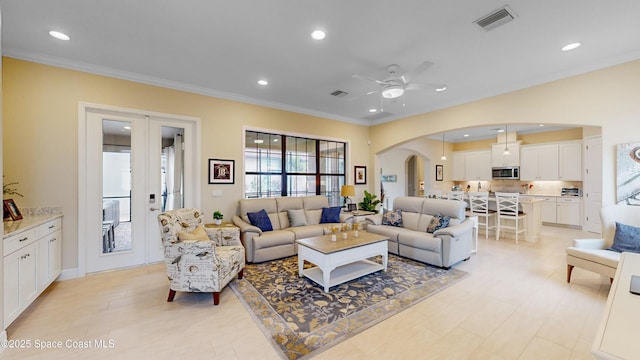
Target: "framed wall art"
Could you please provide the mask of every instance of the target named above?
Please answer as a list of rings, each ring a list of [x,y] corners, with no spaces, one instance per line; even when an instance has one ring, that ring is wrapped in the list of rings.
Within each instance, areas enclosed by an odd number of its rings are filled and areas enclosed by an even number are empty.
[[[435,168],[435,180],[438,181],[443,181],[443,165],[436,165]]]
[[[208,182],[210,184],[234,184],[235,170],[235,160],[209,159]]]
[[[383,182],[396,182],[397,180],[397,175],[382,175],[382,177],[381,177]]]
[[[636,206],[640,206],[640,143],[617,144],[616,180],[616,187],[617,203]]]
[[[15,203],[13,199],[6,199],[4,200],[3,201],[3,205],[4,211],[8,212],[12,220],[17,221],[15,220],[20,220],[23,218],[20,211]]]
[[[366,166],[354,166],[354,173],[355,171],[354,178],[354,182],[357,186],[358,185],[366,184]]]

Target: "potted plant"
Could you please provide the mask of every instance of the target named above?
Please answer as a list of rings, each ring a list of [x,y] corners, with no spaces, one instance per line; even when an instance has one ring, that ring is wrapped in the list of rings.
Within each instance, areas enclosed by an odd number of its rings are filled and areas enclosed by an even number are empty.
[[[362,201],[358,204],[360,209],[360,210],[367,211],[377,212],[377,206],[381,201],[377,199],[376,195],[372,194],[365,190],[364,193],[364,197]]]
[[[216,210],[213,214],[214,221],[216,225],[221,225],[222,220],[224,216],[223,213],[218,210]]]

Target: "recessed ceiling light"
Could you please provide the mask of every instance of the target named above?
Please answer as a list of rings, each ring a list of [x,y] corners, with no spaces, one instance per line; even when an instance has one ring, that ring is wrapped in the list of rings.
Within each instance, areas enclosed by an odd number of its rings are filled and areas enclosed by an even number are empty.
[[[57,39],[66,41],[70,40],[70,37],[67,35],[63,33],[56,31],[52,31],[54,30],[50,31],[49,30],[49,35]]]
[[[448,88],[445,86],[441,86],[443,87],[437,88],[436,87],[435,91],[440,92],[444,91]]]
[[[257,83],[260,85],[264,86],[268,85],[268,81],[263,79],[260,80],[259,79]]]
[[[371,113],[374,113],[378,111],[376,108],[373,108],[369,109],[370,114]]]
[[[124,129],[129,130],[133,129],[130,127],[132,126],[124,126]]]
[[[564,46],[563,48],[562,46],[562,51],[568,51],[573,50],[581,46],[581,43],[577,42],[576,42]]]
[[[321,30],[316,30],[311,33],[311,37],[316,40],[321,40],[325,38],[326,36],[325,32]]]
[[[537,125],[540,127],[544,127],[546,125],[542,124]]]
[[[463,137],[468,137],[471,135],[468,134],[464,134]]]
[[[506,130],[502,129],[498,129],[497,132],[500,133],[504,132]]]

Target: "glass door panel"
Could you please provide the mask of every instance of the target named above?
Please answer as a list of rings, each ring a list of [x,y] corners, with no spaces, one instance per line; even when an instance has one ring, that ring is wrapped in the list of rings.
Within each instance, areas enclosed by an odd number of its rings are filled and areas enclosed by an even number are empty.
[[[128,251],[132,250],[132,239],[131,235],[132,219],[131,209],[132,189],[131,164],[132,155],[131,138],[131,123],[127,121],[104,120],[102,122],[102,226],[101,230],[102,253],[106,254],[115,252]]]

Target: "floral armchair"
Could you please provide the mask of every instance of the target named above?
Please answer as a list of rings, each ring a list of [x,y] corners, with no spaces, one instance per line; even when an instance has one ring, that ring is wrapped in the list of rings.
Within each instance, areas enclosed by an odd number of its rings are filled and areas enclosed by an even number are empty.
[[[242,278],[245,264],[245,250],[241,243],[220,238],[210,239],[204,230],[202,214],[199,209],[188,208],[168,211],[158,215],[165,258],[165,262],[170,285],[169,295],[167,301],[173,301],[176,291],[191,292],[213,292],[214,306],[219,304],[220,291],[235,277]]]

